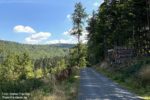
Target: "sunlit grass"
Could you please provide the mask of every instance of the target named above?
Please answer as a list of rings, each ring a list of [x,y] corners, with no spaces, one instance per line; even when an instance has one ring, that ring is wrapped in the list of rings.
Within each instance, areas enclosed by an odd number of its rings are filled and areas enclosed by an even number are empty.
[[[79,70],[76,71],[76,72],[67,79],[63,81],[59,82],[56,82],[56,84],[51,83],[51,82],[46,85],[47,86],[41,87],[41,89],[36,90],[31,93],[32,97],[31,96],[30,100],[75,100],[77,99],[78,91],[79,77],[80,79],[79,74]]]
[[[81,77],[77,75],[75,76],[74,77],[74,78],[79,79]]]
[[[150,96],[143,96],[142,98],[145,100],[150,100]]]

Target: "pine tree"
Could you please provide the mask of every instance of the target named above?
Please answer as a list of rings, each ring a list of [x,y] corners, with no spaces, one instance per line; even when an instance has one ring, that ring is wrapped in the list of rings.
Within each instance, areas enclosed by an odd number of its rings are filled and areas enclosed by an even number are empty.
[[[72,13],[73,26],[73,30],[71,34],[75,36],[77,36],[78,42],[77,46],[78,50],[77,49],[78,58],[77,56],[78,60],[77,58],[78,66],[80,66],[80,61],[81,63],[80,59],[81,61],[80,55],[81,51],[80,44],[81,46],[80,36],[82,36],[83,27],[84,21],[84,20],[87,16],[86,12],[85,11],[85,7],[84,9],[82,5],[80,2],[75,4],[75,9],[73,15]]]

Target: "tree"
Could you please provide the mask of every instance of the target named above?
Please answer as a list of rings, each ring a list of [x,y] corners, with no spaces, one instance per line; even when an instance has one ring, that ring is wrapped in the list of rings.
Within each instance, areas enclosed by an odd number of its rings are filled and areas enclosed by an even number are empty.
[[[146,0],[122,0],[118,2],[116,0],[112,0],[112,2],[108,2],[108,0],[105,0],[103,4],[102,3],[98,10],[98,11],[95,15],[93,12],[93,17],[88,21],[88,25],[87,29],[89,33],[88,38],[88,55],[89,61],[95,64],[99,62],[99,60],[104,60],[107,56],[106,57],[107,51],[108,49],[112,49],[115,47],[119,46],[124,47],[128,47],[132,48],[137,49],[138,53],[140,50],[141,54],[144,54],[143,50],[144,51],[149,52],[149,49],[147,49],[149,46],[149,40],[147,37],[149,33],[147,31],[149,24],[148,25],[149,19],[148,21],[149,14],[147,13],[149,8],[148,7]]]
[[[85,19],[87,15],[85,11],[85,7],[84,9],[82,5],[80,2],[75,4],[75,9],[73,15],[72,13],[73,26],[73,30],[72,35],[73,35],[77,36],[78,40],[78,43],[80,43],[80,36],[82,35],[83,27],[84,26],[82,26],[84,22],[82,21]]]
[[[69,66],[73,66],[84,67],[87,65],[87,46],[83,44],[81,44],[79,45],[80,49],[80,53],[78,56],[78,46],[73,47],[75,48],[70,49],[70,53],[69,56],[70,54],[69,59]]]
[[[87,46],[83,44],[80,44],[80,52],[79,59],[80,57],[79,62],[80,60],[79,65],[81,67],[86,67],[87,63]]]
[[[73,14],[72,15],[73,25],[73,29],[71,30],[73,30],[71,34],[75,36],[77,36],[78,41],[77,48],[78,48],[77,51],[78,57],[77,58],[78,66],[80,66],[81,58],[80,59],[81,51],[80,45],[81,46],[80,36],[82,36],[83,27],[84,21],[84,20],[87,16],[86,12],[85,11],[85,7],[84,9],[82,5],[80,2],[75,4],[75,9]]]
[[[20,71],[20,79],[29,79],[34,77],[33,66],[32,60],[31,60],[29,56],[26,52],[22,54],[23,55],[18,56],[18,61],[17,65],[19,66],[18,71]]]

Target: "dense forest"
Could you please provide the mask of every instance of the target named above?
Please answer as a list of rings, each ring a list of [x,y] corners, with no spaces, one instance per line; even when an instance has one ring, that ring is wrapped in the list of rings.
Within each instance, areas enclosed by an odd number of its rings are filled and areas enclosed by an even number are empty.
[[[21,44],[19,43],[6,41],[0,40],[0,45],[1,57],[4,57],[11,53],[20,54],[24,52],[28,53],[32,59],[36,59],[44,57],[48,57],[63,56],[67,55],[69,52],[69,48],[75,47],[74,46],[74,44],[59,44],[43,45],[37,45]]]
[[[88,20],[88,24],[87,29],[89,33],[87,47],[88,45],[88,60],[91,65],[97,65],[96,69],[110,77],[114,80],[122,84],[126,87],[139,94],[140,95],[146,95],[149,97],[150,90],[149,86],[150,82],[150,77],[149,79],[150,73],[150,1],[148,0],[104,0],[104,1],[100,6],[98,10],[99,11],[93,11],[92,19]],[[123,61],[120,63],[121,59]]]
[[[150,53],[150,44],[149,39],[150,41],[150,36],[149,31],[150,27],[149,23],[150,23],[149,19],[150,19],[150,9],[148,4],[148,0],[118,0],[105,0],[105,1],[99,8],[97,12],[93,12],[92,18],[89,20],[87,29],[89,32],[88,38],[89,38],[88,44],[89,50],[89,55],[93,63],[97,63],[99,59],[103,59],[105,58],[107,54],[107,50],[117,47],[127,47],[135,49],[136,53],[138,56],[143,55],[148,56]]]
[[[69,66],[75,66],[75,60],[73,56],[75,52],[73,48],[76,46],[73,44],[61,44],[41,45],[34,45],[24,44],[13,42],[0,40],[0,92],[1,97],[0,99],[2,99],[2,93],[22,93],[27,92],[25,93],[30,93],[37,89],[42,88],[48,88],[45,90],[39,90],[42,91],[46,91],[45,93],[49,93],[48,91],[52,91],[53,88],[48,86],[51,85],[55,85],[56,80],[63,80],[69,77],[72,72],[72,71]],[[41,79],[45,79],[51,82],[46,83]]]

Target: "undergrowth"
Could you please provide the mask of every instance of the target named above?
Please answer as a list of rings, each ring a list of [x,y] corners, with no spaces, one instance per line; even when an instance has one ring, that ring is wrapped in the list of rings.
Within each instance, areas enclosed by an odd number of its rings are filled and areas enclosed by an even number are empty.
[[[62,81],[54,82],[48,82],[47,85],[43,86],[39,89],[35,90],[36,91],[31,92],[31,96],[30,100],[76,100],[77,98],[78,90],[79,78],[78,74],[79,76],[79,70],[77,70],[67,79]]]
[[[150,75],[149,77],[150,73],[150,61],[149,57],[148,59],[143,58],[145,59],[137,59],[131,64],[127,66],[121,67],[121,64],[119,69],[114,67],[119,67],[117,66],[113,66],[113,69],[111,66],[105,67],[101,67],[101,65],[98,65],[94,68],[98,71],[109,77],[113,80],[120,84],[126,88],[142,97],[142,98],[146,100],[150,100]]]

